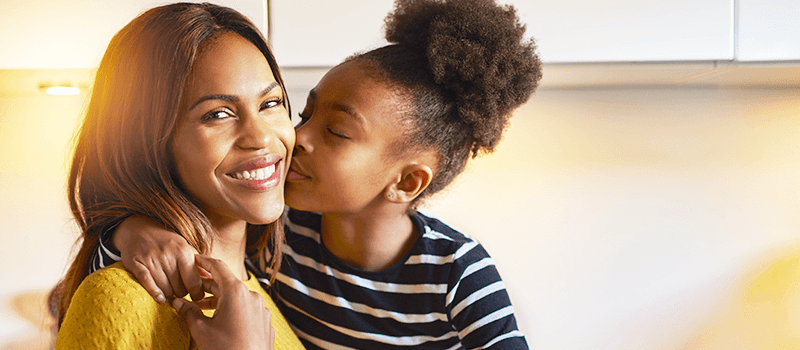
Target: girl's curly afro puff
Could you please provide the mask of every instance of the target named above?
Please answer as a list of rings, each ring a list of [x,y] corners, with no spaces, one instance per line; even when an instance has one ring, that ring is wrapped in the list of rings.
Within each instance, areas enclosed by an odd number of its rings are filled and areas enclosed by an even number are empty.
[[[373,68],[375,78],[397,88],[400,93],[410,97],[412,108],[404,117],[408,128],[399,152],[436,150],[439,161],[433,180],[421,197],[437,192],[451,182],[464,168],[469,158],[493,151],[500,140],[512,111],[528,100],[542,78],[541,65],[534,40],[524,40],[525,27],[518,19],[515,8],[496,4],[494,0],[397,0],[394,11],[386,18],[386,38],[391,44],[350,58],[347,61],[365,62]]]

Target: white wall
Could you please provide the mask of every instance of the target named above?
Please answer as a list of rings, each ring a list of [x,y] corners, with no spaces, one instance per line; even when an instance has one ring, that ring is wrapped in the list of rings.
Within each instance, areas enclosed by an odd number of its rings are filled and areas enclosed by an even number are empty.
[[[515,118],[496,154],[479,160],[445,199],[433,203],[431,210],[481,240],[495,258],[511,292],[521,325],[534,349],[772,349],[800,347],[800,218],[800,90],[619,89],[615,90],[540,91]],[[759,290],[770,291],[784,298],[757,299]],[[783,263],[775,270],[769,266]]]
[[[493,255],[511,293],[521,327],[533,349],[768,349],[797,348],[800,325],[800,136],[800,89],[770,90],[651,89],[542,89],[515,117],[496,154],[478,159],[444,196],[429,203],[428,210],[481,241]],[[40,337],[35,312],[20,317],[19,295],[48,289],[63,271],[75,234],[67,212],[64,188],[69,141],[86,96],[58,97],[30,94],[18,96],[0,95],[0,236],[0,342],[0,348],[32,341]],[[295,98],[295,110],[304,102]]]

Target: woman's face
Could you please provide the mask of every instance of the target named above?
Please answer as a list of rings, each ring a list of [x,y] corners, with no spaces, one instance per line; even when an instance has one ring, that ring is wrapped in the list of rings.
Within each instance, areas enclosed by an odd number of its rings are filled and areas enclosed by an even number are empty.
[[[283,100],[283,91],[275,79],[264,55],[250,42],[236,34],[226,33],[217,38],[196,61],[187,88],[182,112],[173,135],[172,150],[178,175],[182,184],[201,205],[204,212],[214,225],[218,225],[240,220],[255,224],[263,224],[275,221],[282,214],[284,203],[284,181],[295,139],[294,131]]]
[[[388,87],[369,77],[363,65],[357,62],[349,62],[336,67],[329,71],[310,93],[305,108],[301,114],[302,122],[296,127],[297,141],[290,170],[287,176],[286,199],[288,205],[301,210],[334,213],[354,213],[361,212],[382,200],[383,191],[397,175],[402,164],[393,157],[391,147],[403,134],[398,123],[403,100]]]

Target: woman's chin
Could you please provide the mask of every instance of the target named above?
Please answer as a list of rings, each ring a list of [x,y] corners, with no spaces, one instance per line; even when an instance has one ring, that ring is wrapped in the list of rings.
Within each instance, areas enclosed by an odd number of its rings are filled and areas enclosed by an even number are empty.
[[[247,221],[248,223],[256,225],[264,225],[272,223],[276,221],[283,215],[284,206],[282,202],[280,205],[270,205],[269,208],[263,208],[266,209],[257,213],[253,213]]]

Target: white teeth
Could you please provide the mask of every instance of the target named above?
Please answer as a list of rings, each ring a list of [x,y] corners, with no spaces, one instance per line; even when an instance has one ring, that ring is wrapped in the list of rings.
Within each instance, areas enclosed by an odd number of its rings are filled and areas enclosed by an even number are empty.
[[[253,180],[263,180],[268,178],[274,173],[275,169],[275,164],[274,164],[265,168],[261,168],[248,171],[246,170],[230,174],[228,175],[236,179]]]

